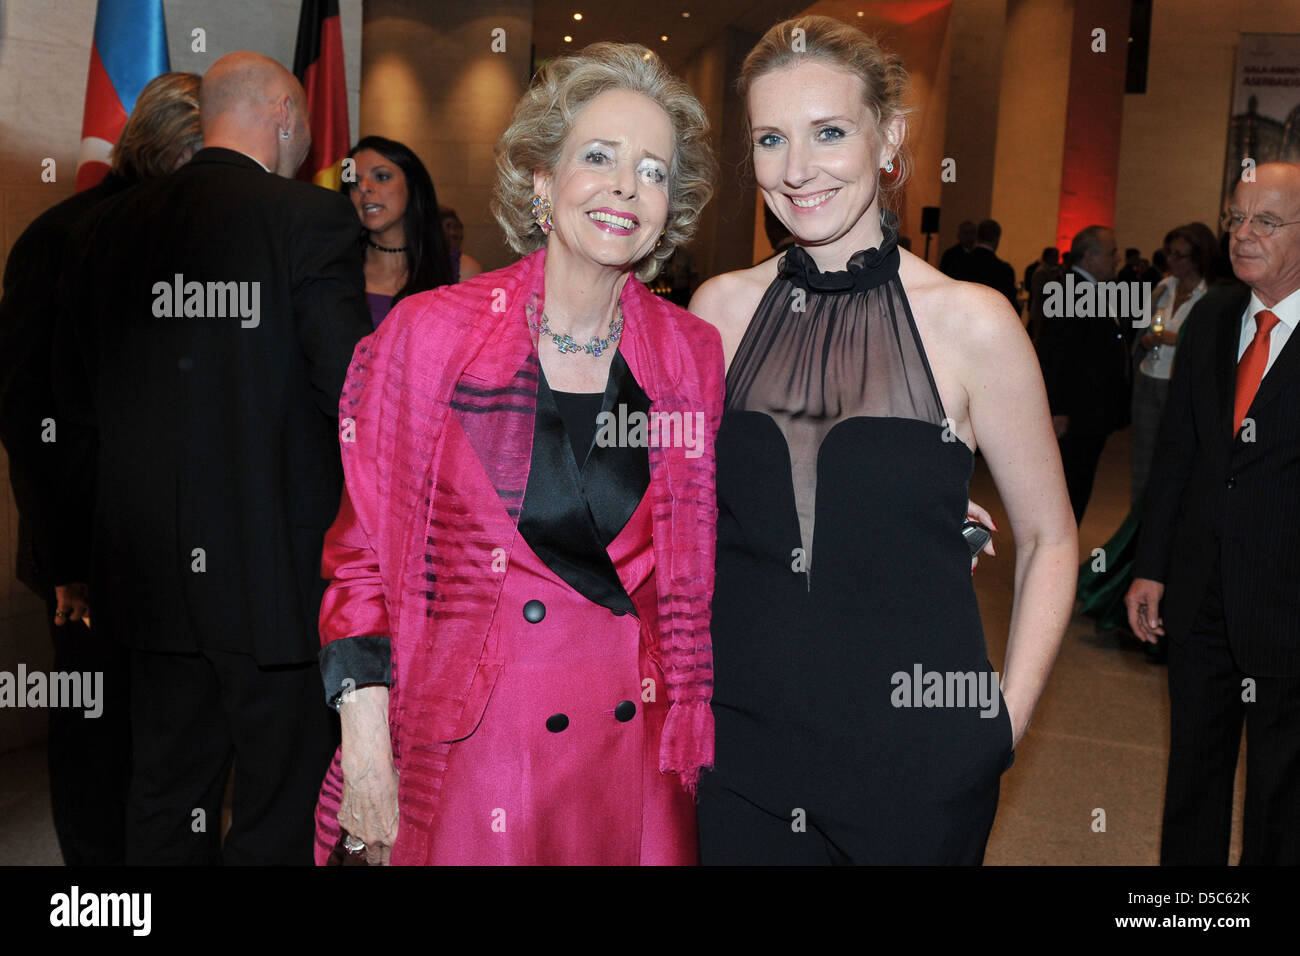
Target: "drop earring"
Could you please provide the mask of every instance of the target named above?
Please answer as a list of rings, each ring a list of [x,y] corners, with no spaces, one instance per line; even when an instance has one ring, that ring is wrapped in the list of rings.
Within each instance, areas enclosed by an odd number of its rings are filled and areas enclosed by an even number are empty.
[[[535,195],[532,201],[532,216],[544,235],[549,235],[552,229],[552,206],[548,199]]]
[[[888,160],[883,168],[886,173],[893,173],[895,167],[892,158]]]

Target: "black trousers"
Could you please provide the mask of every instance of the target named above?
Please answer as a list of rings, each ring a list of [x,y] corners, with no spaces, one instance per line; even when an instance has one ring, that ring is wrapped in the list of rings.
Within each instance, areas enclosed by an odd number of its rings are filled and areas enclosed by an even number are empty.
[[[1084,512],[1091,496],[1099,459],[1107,438],[1106,434],[1077,434],[1068,430],[1058,441],[1067,488],[1076,523],[1081,523]]]
[[[1300,678],[1261,677],[1242,671],[1231,655],[1223,613],[1220,570],[1217,564],[1197,617],[1184,640],[1170,642],[1168,662],[1171,709],[1171,742],[1161,843],[1161,865],[1227,865],[1228,861],[1235,772],[1243,724],[1248,734],[1242,865],[1300,865]]]
[[[52,623],[56,604],[52,591],[46,598],[49,627],[54,650],[54,671],[102,674],[100,716],[86,717],[85,709],[51,708],[47,749],[52,815],[62,855],[66,866],[122,865],[125,861],[125,813],[131,766],[129,671],[128,652],[98,625],[89,629],[79,621],[57,626]]]
[[[338,741],[337,717],[326,706],[317,663],[262,668],[248,655],[207,650],[192,655],[131,651],[133,745],[135,758],[127,817],[127,862],[132,865],[309,865],[313,862],[314,810],[319,788]],[[221,843],[222,804],[232,760],[235,771],[231,829]]]

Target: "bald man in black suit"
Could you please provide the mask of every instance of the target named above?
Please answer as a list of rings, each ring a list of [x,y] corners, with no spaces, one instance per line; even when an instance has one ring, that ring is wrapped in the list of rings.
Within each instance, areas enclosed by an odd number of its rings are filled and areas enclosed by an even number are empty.
[[[292,179],[311,142],[304,92],[289,71],[257,53],[233,53],[219,59],[203,78],[199,104],[205,147],[180,171],[108,202],[85,225],[83,257],[71,265],[74,291],[65,314],[68,349],[56,357],[56,390],[66,415],[94,439],[95,509],[83,524],[92,532],[92,613],[131,650],[134,767],[127,816],[128,864],[309,864],[315,798],[337,738],[317,669],[321,541],[338,508],[342,479],[338,448],[338,400],[355,343],[372,329],[364,303],[359,221],[348,200],[336,193]],[[233,761],[236,777],[231,830],[220,842],[222,800]]]

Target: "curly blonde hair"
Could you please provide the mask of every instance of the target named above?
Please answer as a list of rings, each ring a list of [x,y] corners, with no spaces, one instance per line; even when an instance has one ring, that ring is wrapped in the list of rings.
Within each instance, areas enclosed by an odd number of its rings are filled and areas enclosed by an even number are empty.
[[[833,68],[853,74],[862,80],[865,88],[865,103],[875,114],[877,133],[883,139],[884,128],[897,117],[905,117],[913,111],[905,102],[908,91],[908,76],[900,58],[855,27],[826,16],[804,16],[781,22],[769,29],[745,58],[737,84],[737,90],[746,106],[753,83],[766,74],[792,68],[811,58]],[[883,205],[890,208],[912,169],[912,158],[904,143],[900,142],[894,157],[896,172],[890,178],[878,180],[878,187]],[[746,109],[746,143],[753,141]]]
[[[498,174],[491,207],[510,247],[522,256],[545,246],[545,236],[531,215],[535,171],[553,172],[559,163],[567,137],[578,114],[600,94],[616,89],[642,94],[657,103],[669,117],[674,133],[675,147],[669,171],[669,204],[664,236],[655,249],[635,265],[634,275],[643,282],[651,280],[674,251],[694,237],[702,210],[712,196],[717,165],[709,142],[706,112],[687,86],[669,71],[661,58],[644,46],[601,41],[545,65],[516,107],[510,125],[498,142],[495,151]]]

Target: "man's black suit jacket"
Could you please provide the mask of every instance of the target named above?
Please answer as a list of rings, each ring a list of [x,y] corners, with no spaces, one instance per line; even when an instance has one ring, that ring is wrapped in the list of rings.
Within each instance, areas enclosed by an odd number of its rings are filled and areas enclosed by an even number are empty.
[[[1233,656],[1244,671],[1261,676],[1300,677],[1300,477],[1300,336],[1293,335],[1264,377],[1246,417],[1254,420],[1253,441],[1246,441],[1246,428],[1234,438],[1232,422],[1241,320],[1251,291],[1237,286],[1212,289],[1191,312],[1181,333],[1146,497],[1134,575],[1166,584],[1161,610],[1166,632],[1175,643],[1184,639],[1197,613],[1218,554],[1221,565],[1224,619]]]
[[[1045,318],[1038,342],[1038,353],[1052,415],[1069,415],[1069,433],[1082,435],[1104,435],[1126,426],[1130,417],[1130,394],[1128,384],[1129,357],[1121,327],[1112,317],[1063,317]],[[1076,286],[1089,280],[1073,269]]]
[[[1014,268],[1008,263],[998,258],[992,249],[976,245],[959,267],[955,277],[963,280],[983,284],[1000,292],[1008,299],[1014,309],[1017,305],[1016,296],[1016,282]]]
[[[81,223],[64,285],[68,290],[55,366],[55,389],[65,418],[81,427],[81,447],[97,447],[93,527],[92,614],[130,647],[159,651],[223,650],[251,654],[263,665],[311,661],[317,657],[322,539],[340,504],[338,400],[354,346],[372,328],[364,302],[360,225],[348,200],[320,187],[275,176],[239,152],[207,147],[174,175],[144,184],[99,207]],[[231,293],[242,293],[249,316],[229,315]],[[181,313],[176,316],[175,284],[182,285]]]
[[[55,401],[51,379],[51,364],[56,328],[58,286],[70,235],[77,222],[101,203],[131,186],[127,179],[110,172],[99,184],[58,203],[37,217],[22,233],[11,250],[5,268],[0,309],[0,440],[8,452],[10,480],[19,514],[18,570],[21,578],[44,597],[69,580],[54,580],[53,555],[57,538],[58,506],[55,490],[68,463],[61,460]],[[52,432],[44,424],[52,419],[55,426]]]
[[[943,252],[939,265],[940,271],[951,278],[958,279],[964,279],[963,271],[971,252],[958,243]]]

